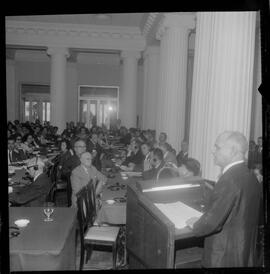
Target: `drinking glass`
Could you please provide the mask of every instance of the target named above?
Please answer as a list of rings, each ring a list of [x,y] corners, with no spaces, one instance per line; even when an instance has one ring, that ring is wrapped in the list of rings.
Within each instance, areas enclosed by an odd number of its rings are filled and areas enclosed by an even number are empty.
[[[50,217],[54,211],[54,203],[50,202],[46,202],[44,205],[43,213],[44,211],[44,214],[48,217],[43,220],[47,222],[49,221],[53,221],[52,217],[51,219]]]

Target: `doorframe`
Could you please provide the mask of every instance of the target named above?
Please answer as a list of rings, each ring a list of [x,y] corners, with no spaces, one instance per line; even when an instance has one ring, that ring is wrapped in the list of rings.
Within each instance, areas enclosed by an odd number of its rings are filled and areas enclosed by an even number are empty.
[[[80,120],[80,100],[97,100],[97,114],[98,114],[100,102],[102,100],[116,100],[117,102],[117,110],[116,112],[117,116],[117,120],[119,116],[119,86],[113,86],[95,85],[78,85],[78,91],[77,96],[78,94],[78,100],[77,104],[78,108],[77,115],[77,122],[81,121]],[[108,88],[117,89],[117,96],[116,98],[100,97],[81,97],[80,94],[81,87],[85,87],[102,88]],[[98,116],[97,118],[97,124],[98,122]]]

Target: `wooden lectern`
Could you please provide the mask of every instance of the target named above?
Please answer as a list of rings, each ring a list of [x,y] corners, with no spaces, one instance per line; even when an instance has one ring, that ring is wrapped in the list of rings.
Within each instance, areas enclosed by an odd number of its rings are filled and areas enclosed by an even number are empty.
[[[164,203],[180,201],[202,212],[204,200],[207,190],[203,179],[199,177],[195,177],[189,180],[177,178],[159,180],[158,182],[150,180],[146,181],[131,182],[128,186],[127,191],[127,218],[126,222],[127,240],[127,248],[129,264],[130,269],[174,268],[175,268],[175,250],[195,246],[201,246],[202,238],[197,238],[193,235],[191,230],[187,227],[180,229],[176,229],[174,225],[153,203]],[[157,191],[148,191],[154,187],[165,186],[178,186],[184,184],[195,185],[196,187],[185,188]]]

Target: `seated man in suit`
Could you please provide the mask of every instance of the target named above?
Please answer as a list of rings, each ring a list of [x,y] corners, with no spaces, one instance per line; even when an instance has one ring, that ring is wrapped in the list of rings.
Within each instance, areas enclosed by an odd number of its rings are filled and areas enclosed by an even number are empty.
[[[156,179],[159,171],[164,165],[163,157],[163,153],[161,149],[157,148],[156,148],[150,153],[152,153],[151,162],[152,168],[146,171],[143,171],[142,174],[143,180],[145,180]]]
[[[89,183],[92,178],[94,180],[97,179],[99,184],[95,185],[96,195],[100,193],[102,189],[103,184],[105,184],[107,180],[107,178],[95,168],[92,164],[92,156],[89,152],[85,152],[81,154],[80,159],[80,165],[75,168],[72,172],[71,176],[72,198],[71,197],[72,203],[72,207],[77,207],[77,201],[76,194],[85,186]]]
[[[23,150],[16,147],[15,141],[14,137],[9,137],[8,140],[8,162],[9,164],[13,162],[17,162],[22,161],[26,159],[26,156]]]
[[[91,138],[87,143],[87,151],[89,151],[92,155],[93,156],[92,163],[100,172],[101,169],[101,161],[104,155],[103,150],[103,149],[98,142],[98,134],[96,133],[92,133]]]
[[[262,137],[258,137],[257,142],[257,144],[255,148],[255,158],[254,165],[258,164],[262,164],[262,155],[263,151],[262,153],[263,147],[263,141]]]
[[[161,144],[160,148],[163,152],[163,159],[165,163],[171,163],[177,167],[177,162],[175,154],[172,151],[172,147],[166,142],[162,144]]]
[[[122,164],[122,169],[126,170],[124,171],[142,170],[143,163],[144,159],[144,156],[141,151],[140,147],[140,143],[137,139],[133,139],[130,145],[131,153]]]
[[[66,162],[63,162],[62,169],[62,175],[65,177],[70,176],[71,173],[73,169],[80,165],[80,157],[82,153],[86,152],[86,145],[84,140],[80,139],[77,139],[74,144],[74,148],[75,154],[70,157]]]
[[[151,169],[152,165],[151,167],[151,148],[149,143],[145,142],[143,144],[142,142],[141,149],[142,153],[144,156],[143,167],[143,171],[145,171]]]
[[[45,171],[45,162],[40,158],[36,157],[31,159],[28,163],[27,167],[29,174],[33,179],[33,182],[23,187],[18,188],[18,190],[10,194],[9,198],[12,204],[23,206],[43,206],[49,192],[52,186],[51,181]]]
[[[181,144],[181,150],[176,157],[177,161],[177,164],[179,168],[187,159],[188,157],[188,142],[184,140],[183,140]]]

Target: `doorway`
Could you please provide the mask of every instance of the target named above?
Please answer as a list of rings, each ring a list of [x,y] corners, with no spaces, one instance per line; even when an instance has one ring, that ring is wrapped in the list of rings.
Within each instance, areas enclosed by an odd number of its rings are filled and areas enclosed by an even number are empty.
[[[118,117],[118,93],[119,87],[97,86],[79,86],[79,94],[78,98],[79,122],[82,122],[88,129],[95,125],[100,126],[105,125],[109,129],[111,124],[115,123]]]

